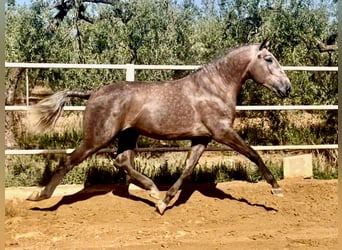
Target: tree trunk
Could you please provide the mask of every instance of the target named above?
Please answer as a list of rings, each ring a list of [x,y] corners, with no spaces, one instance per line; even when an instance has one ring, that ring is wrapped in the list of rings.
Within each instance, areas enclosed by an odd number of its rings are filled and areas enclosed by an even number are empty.
[[[21,68],[10,68],[9,70],[8,77],[6,83],[5,104],[6,105],[14,105],[16,91],[21,76],[25,69]],[[13,119],[14,121],[14,116],[13,111],[8,111],[10,112],[6,112],[5,121],[5,148],[7,149],[16,147],[17,145],[14,134],[14,124]]]

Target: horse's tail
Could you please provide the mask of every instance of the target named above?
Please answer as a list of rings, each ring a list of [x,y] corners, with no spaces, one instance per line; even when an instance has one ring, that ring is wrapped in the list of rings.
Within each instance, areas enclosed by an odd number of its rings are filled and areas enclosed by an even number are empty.
[[[29,108],[28,119],[31,125],[30,126],[36,131],[43,131],[53,126],[61,115],[65,104],[67,100],[71,97],[76,97],[85,99],[89,99],[91,92],[69,91],[60,91],[42,100]]]

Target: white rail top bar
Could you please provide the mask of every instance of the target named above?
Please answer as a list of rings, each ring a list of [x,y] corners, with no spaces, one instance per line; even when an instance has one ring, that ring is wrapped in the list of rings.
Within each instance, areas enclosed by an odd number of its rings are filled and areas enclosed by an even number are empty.
[[[338,110],[338,105],[271,105],[267,106],[251,105],[247,105],[245,106],[236,106],[236,110],[241,110],[239,111],[246,110]]]
[[[5,62],[5,67],[18,68],[66,68],[73,69],[71,68],[86,69],[126,69],[133,66],[135,70],[136,69],[166,70],[193,70],[202,66],[200,65],[146,65],[124,64],[75,64],[53,63],[21,63]],[[283,66],[282,68],[285,70],[311,71],[338,71],[338,67],[334,66],[333,67],[319,66]]]
[[[329,66],[331,67],[323,66],[283,66],[281,67],[285,70],[300,71],[338,71],[338,67],[336,66]]]
[[[74,64],[54,63],[9,63],[5,62],[5,67],[18,68],[56,68],[83,69],[127,69],[128,66],[125,64]]]
[[[245,110],[261,110],[259,111],[266,110],[338,110],[338,105],[273,105],[267,106],[251,105],[247,106],[236,106],[236,110],[240,111]],[[5,106],[5,111],[27,111],[29,108],[29,106],[25,106],[21,105],[23,106]],[[63,109],[67,111],[83,111],[85,110],[85,106],[65,106]]]
[[[278,146],[274,145],[275,146],[252,146],[253,149],[259,151],[287,150],[306,150],[329,149],[338,149],[338,144],[327,144],[325,145],[321,144],[319,145],[282,145]],[[71,153],[75,150],[73,149],[29,149],[25,150],[15,149],[9,149],[5,151],[5,155],[29,155],[52,154],[67,154]],[[169,148],[161,148],[165,151],[186,151],[190,148]],[[153,148],[137,148],[136,151],[146,151],[153,152]],[[100,153],[111,152],[114,150],[107,147],[107,149],[102,149],[99,151]],[[219,151],[232,150],[227,148],[215,148],[214,151]],[[213,149],[206,149],[209,150],[213,151]]]

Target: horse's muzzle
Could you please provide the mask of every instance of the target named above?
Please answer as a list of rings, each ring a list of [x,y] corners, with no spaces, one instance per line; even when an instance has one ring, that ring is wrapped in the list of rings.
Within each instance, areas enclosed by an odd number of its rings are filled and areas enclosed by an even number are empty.
[[[290,82],[287,78],[287,80],[283,82],[279,82],[278,84],[274,84],[274,90],[278,97],[283,98],[288,97],[291,91],[292,87]]]

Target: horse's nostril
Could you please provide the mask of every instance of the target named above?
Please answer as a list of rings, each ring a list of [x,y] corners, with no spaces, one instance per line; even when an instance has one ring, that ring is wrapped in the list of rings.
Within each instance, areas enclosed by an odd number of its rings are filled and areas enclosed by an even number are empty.
[[[289,80],[287,80],[286,82],[285,80],[284,86],[285,84],[285,89],[287,93],[291,92],[292,88],[291,84]]]

